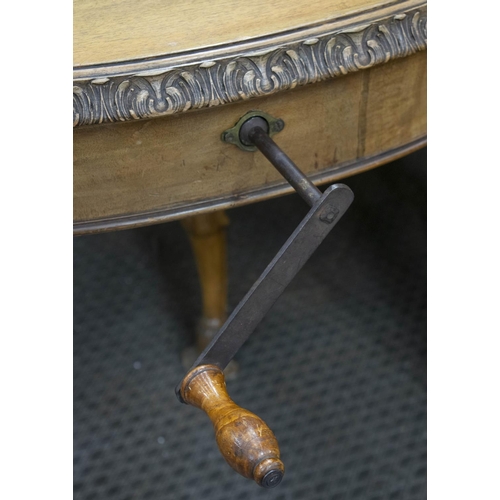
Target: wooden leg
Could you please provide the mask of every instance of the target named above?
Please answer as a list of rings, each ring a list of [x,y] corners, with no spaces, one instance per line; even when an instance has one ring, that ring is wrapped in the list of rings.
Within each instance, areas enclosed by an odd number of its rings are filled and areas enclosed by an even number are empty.
[[[227,316],[227,262],[226,239],[226,228],[229,223],[227,215],[222,211],[213,212],[185,218],[182,223],[189,237],[196,261],[202,292],[202,314],[196,334],[196,346],[198,354],[204,349],[225,321]]]

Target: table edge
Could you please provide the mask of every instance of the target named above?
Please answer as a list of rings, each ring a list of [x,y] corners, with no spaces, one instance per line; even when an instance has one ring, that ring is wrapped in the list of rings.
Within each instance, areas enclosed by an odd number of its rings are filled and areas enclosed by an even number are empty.
[[[293,189],[285,181],[246,193],[241,193],[195,203],[183,204],[163,210],[139,214],[133,214],[108,218],[100,220],[77,222],[73,223],[73,234],[76,236],[106,232],[116,230],[121,230],[163,223],[202,213],[232,208],[292,193]],[[322,184],[336,181],[354,174],[358,174],[398,159],[426,146],[427,142],[427,136],[422,136],[406,144],[369,157],[352,161],[308,176],[315,184]]]
[[[427,46],[427,8],[425,0],[402,0],[321,24],[236,44],[152,59],[73,68],[73,127],[155,118],[264,96],[359,71],[425,50]]]

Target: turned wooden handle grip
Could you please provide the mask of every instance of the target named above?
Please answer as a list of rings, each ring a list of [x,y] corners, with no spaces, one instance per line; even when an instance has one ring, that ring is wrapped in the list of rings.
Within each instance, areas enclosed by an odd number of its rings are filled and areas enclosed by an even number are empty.
[[[270,488],[278,485],[281,481],[284,474],[284,466],[280,458],[280,453],[277,441],[273,433],[262,419],[247,410],[240,407],[233,402],[227,393],[224,375],[221,369],[213,365],[203,365],[195,368],[188,373],[181,384],[180,395],[184,402],[201,409],[207,413],[214,426],[216,440],[220,451],[230,466],[243,476],[255,480],[261,487]]]

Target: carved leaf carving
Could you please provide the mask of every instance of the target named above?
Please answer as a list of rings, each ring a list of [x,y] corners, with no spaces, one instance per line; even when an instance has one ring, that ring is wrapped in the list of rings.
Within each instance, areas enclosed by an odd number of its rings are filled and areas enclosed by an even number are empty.
[[[328,33],[280,47],[263,54],[253,54],[228,57],[184,67],[167,68],[153,73],[135,74],[74,82],[73,99],[74,126],[151,118],[263,96],[310,83],[337,77],[384,63],[396,58],[406,57],[418,51],[425,50],[427,45],[427,9],[423,7],[344,32]]]

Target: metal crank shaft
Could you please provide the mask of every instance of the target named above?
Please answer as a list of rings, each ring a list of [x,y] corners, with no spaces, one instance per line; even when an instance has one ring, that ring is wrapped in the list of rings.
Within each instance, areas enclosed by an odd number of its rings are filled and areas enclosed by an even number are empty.
[[[247,151],[252,146],[258,148],[299,194],[312,207],[227,320],[215,337],[197,359],[188,373],[176,388],[176,393],[180,401],[204,409],[213,422],[219,447],[226,460],[235,470],[246,477],[254,479],[259,485],[270,488],[280,483],[284,473],[284,467],[279,457],[279,447],[273,433],[259,417],[235,404],[228,396],[222,371],[251,334],[287,286],[347,210],[354,198],[352,191],[343,184],[333,184],[322,193],[275,143],[268,134],[272,124],[269,116],[262,112],[262,116],[251,116],[238,127],[238,140]]]

